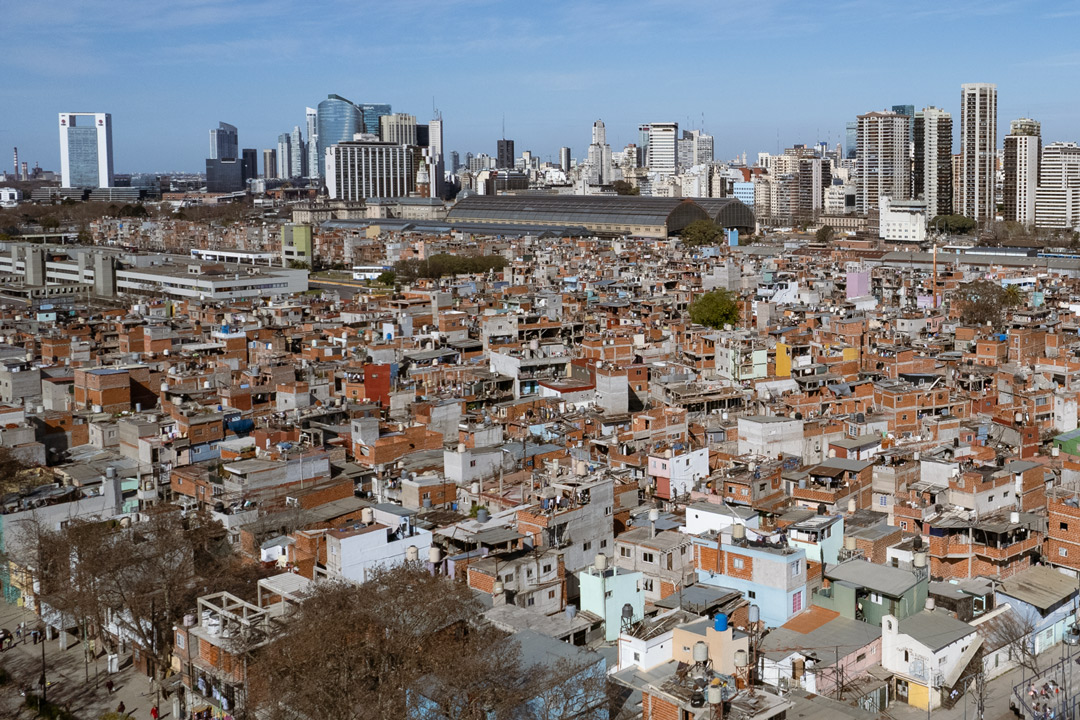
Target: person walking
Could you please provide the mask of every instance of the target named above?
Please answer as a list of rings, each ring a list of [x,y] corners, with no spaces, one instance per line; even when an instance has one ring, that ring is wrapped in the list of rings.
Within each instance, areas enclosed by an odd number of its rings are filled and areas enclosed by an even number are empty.
[[[126,707],[123,701],[118,704],[116,712],[121,715],[126,715]]]
[[[114,688],[114,683],[112,679],[108,679],[105,684],[107,690],[107,694],[112,695]]]
[[[151,708],[150,713],[152,720],[159,720],[159,710],[157,705],[155,705]]]

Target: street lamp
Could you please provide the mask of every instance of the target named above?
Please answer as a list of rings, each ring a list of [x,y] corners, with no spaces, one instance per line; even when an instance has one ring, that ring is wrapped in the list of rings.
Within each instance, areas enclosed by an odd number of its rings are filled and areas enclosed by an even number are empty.
[[[47,636],[47,629],[44,625],[42,630],[41,653],[41,674],[39,679],[39,683],[41,690],[41,698],[39,707],[44,706],[46,701],[47,687],[45,649],[45,639]]]

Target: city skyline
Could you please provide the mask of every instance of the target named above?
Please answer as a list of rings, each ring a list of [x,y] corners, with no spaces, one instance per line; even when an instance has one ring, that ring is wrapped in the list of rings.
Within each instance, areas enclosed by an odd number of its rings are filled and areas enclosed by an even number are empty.
[[[636,140],[641,123],[678,122],[681,129],[701,128],[715,137],[717,160],[813,142],[845,143],[844,126],[860,114],[905,104],[940,107],[958,119],[957,86],[972,82],[996,83],[999,94],[998,148],[1012,118],[1039,119],[1048,142],[1080,140],[1080,114],[1060,92],[1080,65],[1080,54],[1051,48],[1067,46],[1069,22],[1052,22],[1080,14],[1066,3],[1011,2],[989,7],[973,3],[907,5],[901,10],[867,10],[852,4],[814,10],[812,18],[791,2],[768,2],[749,7],[715,7],[702,3],[633,3],[616,14],[598,4],[555,3],[529,9],[472,2],[339,5],[313,17],[293,18],[285,4],[205,1],[162,11],[128,3],[85,3],[57,10],[26,4],[9,6],[0,38],[14,51],[13,70],[0,93],[6,112],[0,127],[0,145],[18,146],[23,160],[58,169],[59,157],[50,118],[74,108],[113,115],[117,172],[200,170],[205,154],[206,129],[223,119],[239,128],[245,147],[275,148],[277,136],[305,122],[305,110],[333,92],[359,103],[383,102],[426,123],[437,106],[445,120],[445,150],[494,154],[505,114],[506,137],[543,160],[557,162],[560,147],[568,145],[579,162],[585,156],[593,121],[603,118],[613,152]],[[625,42],[654,43],[652,60],[638,63],[633,76],[642,91],[626,93],[628,59],[617,51],[588,55],[581,41],[599,29]],[[1016,58],[993,45],[954,37],[953,22],[963,17],[972,27],[971,38],[1038,29],[1041,49]],[[701,47],[695,67],[730,67],[715,75],[715,92],[701,92],[703,82],[683,66],[685,54],[669,57],[657,37],[678,37],[681,48]],[[803,46],[785,39],[814,32],[835,45],[836,53],[820,63],[793,62]],[[890,65],[873,61],[883,41],[906,34],[919,51],[909,63]],[[335,42],[304,41],[356,20],[358,28],[375,28]],[[55,45],[37,52],[23,42],[46,33]],[[439,27],[438,37],[415,41],[417,27]],[[132,62],[153,82],[132,82]],[[477,62],[479,54],[498,55],[498,63]],[[396,61],[371,65],[379,55]]]

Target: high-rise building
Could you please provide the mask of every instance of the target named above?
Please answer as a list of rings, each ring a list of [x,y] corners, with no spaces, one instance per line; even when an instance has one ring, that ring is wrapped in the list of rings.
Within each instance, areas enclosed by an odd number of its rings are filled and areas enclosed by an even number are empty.
[[[714,138],[700,130],[684,130],[677,144],[679,168],[684,170],[697,165],[713,163],[714,158]]]
[[[318,177],[325,177],[325,150],[330,146],[341,142],[352,141],[355,135],[362,132],[378,133],[378,122],[376,117],[373,130],[365,124],[365,115],[359,106],[340,96],[331,94],[317,106],[317,129]]]
[[[326,156],[326,169],[325,182],[330,198],[353,201],[377,197],[382,198],[405,197],[413,190],[417,171],[413,149],[405,145],[390,142],[370,141],[336,143],[329,147]]]
[[[803,157],[798,160],[797,176],[798,180],[798,202],[797,211],[800,218],[807,221],[813,221],[822,213],[824,206],[825,190],[832,184],[832,167],[829,161],[821,157]]]
[[[858,154],[858,121],[846,123],[846,129],[844,153],[847,159],[856,159]]]
[[[1073,142],[1055,142],[1047,145],[1042,149],[1036,205],[1036,225],[1040,227],[1070,229],[1080,229],[1080,146]]]
[[[565,172],[569,172],[571,164],[571,149],[565,146],[560,148],[559,155],[559,167]]]
[[[908,200],[911,195],[911,179],[909,155],[907,148],[908,118],[889,111],[873,112],[858,116],[857,201],[858,212],[865,214],[878,207],[880,197],[884,195],[896,200]]]
[[[210,159],[235,159],[239,157],[238,134],[236,127],[220,121],[217,129],[210,129]]]
[[[460,155],[458,151],[452,151],[450,154],[450,173],[456,173],[461,166]]]
[[[1036,218],[1036,207],[1041,149],[1041,126],[1039,122],[1026,118],[1011,121],[1009,135],[1004,138],[1003,167],[1004,171],[1003,194],[1003,219],[1026,225],[1034,225]]]
[[[927,201],[927,218],[952,214],[952,154],[953,126],[951,113],[930,105],[914,115],[914,162],[913,197]]]
[[[648,124],[648,144],[646,164],[650,171],[662,174],[674,174],[677,170],[677,152],[678,124],[673,122],[661,122]]]
[[[592,130],[592,141],[588,149],[586,175],[586,180],[593,185],[605,185],[611,182],[613,173],[612,158],[610,145],[606,141],[606,129],[602,120],[597,120],[594,124]]]
[[[404,145],[417,146],[417,125],[415,116],[401,113],[394,113],[379,117],[379,137],[381,141]]]
[[[996,171],[997,97],[996,85],[987,83],[962,84],[961,97],[960,153],[961,157],[959,203],[954,211],[980,222],[993,220],[995,212],[994,198]]]
[[[258,153],[257,149],[251,148],[246,148],[241,151],[242,167],[242,181],[246,183],[247,180],[258,178]]]
[[[59,113],[59,124],[62,187],[96,188],[113,186],[114,174],[112,140],[111,113]]]
[[[312,178],[320,178],[319,171],[318,119],[318,111],[314,108],[307,107],[305,113],[307,136],[307,175]]]
[[[445,160],[443,140],[443,123],[441,113],[436,113],[436,117],[429,121],[428,126],[428,146],[433,150],[433,155],[437,160],[441,164],[445,167]]]
[[[909,128],[908,143],[912,143],[914,139],[914,125],[915,109],[914,105],[908,104],[892,106],[892,111],[897,114],[906,116],[908,118]]]
[[[279,134],[277,146],[277,177],[284,180],[294,177],[292,167],[292,159],[293,159],[291,143],[291,137],[289,133]]]
[[[380,131],[380,117],[392,114],[391,105],[385,104],[366,103],[359,106],[363,114],[363,128],[362,132],[375,135],[379,135]]]
[[[206,183],[206,190],[210,193],[232,193],[244,189],[243,172],[243,160],[236,158],[209,158],[205,160]]]
[[[503,138],[497,141],[496,169],[513,169],[515,165],[515,161],[516,157],[514,147],[514,141]]]
[[[641,124],[638,129],[639,135],[637,150],[638,155],[637,160],[637,167],[645,167],[647,163],[648,158],[647,154],[650,128],[649,124]]]
[[[290,165],[291,173],[290,178],[306,177],[306,164],[307,156],[305,144],[303,140],[302,131],[299,126],[295,126],[290,135],[290,150],[291,154]]]
[[[263,179],[275,179],[277,176],[277,168],[276,149],[263,149]]]

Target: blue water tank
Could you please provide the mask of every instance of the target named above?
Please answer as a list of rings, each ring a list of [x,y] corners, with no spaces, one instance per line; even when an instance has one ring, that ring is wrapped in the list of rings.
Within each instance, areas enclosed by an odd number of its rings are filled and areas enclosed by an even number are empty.
[[[728,627],[728,618],[726,614],[722,613],[718,613],[714,618],[714,630],[718,632],[725,632]]]

